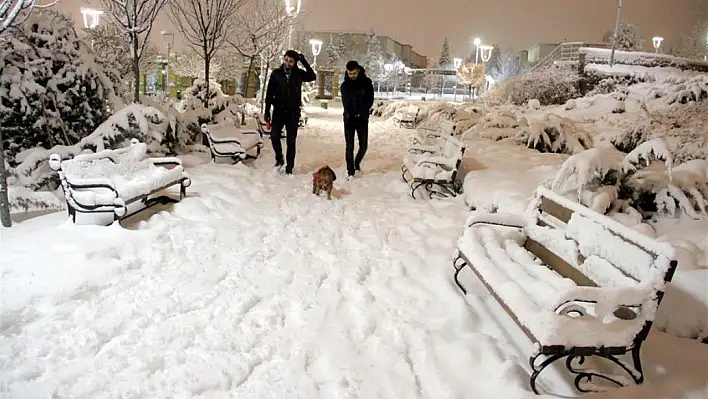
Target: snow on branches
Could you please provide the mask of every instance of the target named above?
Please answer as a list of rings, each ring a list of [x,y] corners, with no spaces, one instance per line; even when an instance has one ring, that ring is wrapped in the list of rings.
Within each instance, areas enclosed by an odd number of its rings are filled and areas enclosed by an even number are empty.
[[[638,146],[628,154],[623,153],[608,144],[573,155],[565,161],[551,184],[553,190],[567,195],[574,192],[573,196],[581,203],[600,213],[612,215],[616,214],[637,215],[648,218],[657,213],[661,213],[675,216],[679,210],[691,218],[700,219],[708,216],[708,161],[699,159],[674,166],[672,156],[664,140],[656,137]],[[663,161],[663,167],[655,163],[656,159]]]

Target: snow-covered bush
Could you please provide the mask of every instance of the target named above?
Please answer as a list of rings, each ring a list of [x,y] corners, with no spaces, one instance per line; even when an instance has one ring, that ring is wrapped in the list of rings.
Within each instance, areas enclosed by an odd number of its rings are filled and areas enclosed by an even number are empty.
[[[18,164],[12,171],[14,177],[13,185],[24,187],[33,190],[49,189],[53,190],[57,188],[56,174],[48,166],[49,156],[53,153],[58,153],[64,158],[69,158],[82,153],[99,151],[111,148],[119,148],[126,145],[133,137],[148,145],[149,152],[158,155],[164,155],[170,152],[173,145],[168,120],[158,109],[139,104],[131,104],[121,109],[102,124],[90,135],[80,140],[76,145],[68,146],[59,145],[49,149],[37,147],[19,153],[15,156]]]
[[[0,109],[0,127],[3,131],[4,148],[10,164],[15,165],[14,157],[18,152],[38,146],[50,148],[56,145],[72,145],[87,136],[109,117],[111,108],[119,105],[111,82],[84,47],[74,30],[74,23],[67,17],[51,9],[42,9],[33,11],[1,48]]]
[[[603,145],[574,155],[566,160],[552,182],[551,187],[554,191],[564,194],[600,213],[607,214],[628,225],[635,225],[638,215],[644,220],[660,213],[675,217],[679,210],[690,217],[697,219],[705,217],[708,204],[708,165],[706,160],[695,160],[677,166],[673,166],[673,158],[664,140],[658,138],[644,142],[627,155],[608,145]],[[664,168],[651,162],[655,160],[663,160]]]
[[[541,105],[558,105],[566,103],[570,99],[580,97],[579,86],[579,77],[577,73],[563,69],[550,68],[542,71],[530,72],[509,78],[485,94],[485,99],[493,104],[508,102],[518,105],[526,104],[530,99],[537,99]]]
[[[516,142],[525,145],[529,148],[535,149],[540,152],[550,152],[557,153],[576,154],[585,150],[593,146],[593,139],[585,130],[577,126],[572,120],[549,113],[541,120],[530,121],[527,126],[521,126],[518,133],[515,138]]]
[[[690,102],[696,102],[708,99],[708,78],[704,75],[700,75],[674,86],[672,92],[667,97],[667,104],[673,104],[677,103],[682,104],[686,104]]]

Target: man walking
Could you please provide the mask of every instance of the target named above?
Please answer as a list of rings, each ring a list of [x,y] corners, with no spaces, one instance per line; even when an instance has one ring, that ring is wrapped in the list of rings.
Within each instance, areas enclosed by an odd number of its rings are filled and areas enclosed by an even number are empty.
[[[349,61],[346,65],[346,76],[340,90],[344,112],[343,116],[346,148],[345,155],[349,180],[354,177],[356,170],[360,171],[361,163],[368,147],[368,131],[369,113],[374,101],[374,91],[372,81],[365,73],[365,68],[361,66],[355,61]],[[356,132],[359,148],[354,158],[354,136]]]
[[[271,141],[275,157],[275,167],[280,171],[285,163],[285,173],[290,176],[293,170],[296,152],[296,143],[298,126],[301,113],[301,87],[303,83],[315,81],[317,76],[303,55],[293,50],[288,50],[284,55],[282,65],[273,71],[269,80],[266,93],[264,118],[267,123],[271,123]],[[282,154],[281,135],[284,127],[287,133],[286,140],[286,158],[284,163]],[[305,72],[296,66],[298,60],[305,68]],[[272,118],[270,114],[272,105],[274,108]]]

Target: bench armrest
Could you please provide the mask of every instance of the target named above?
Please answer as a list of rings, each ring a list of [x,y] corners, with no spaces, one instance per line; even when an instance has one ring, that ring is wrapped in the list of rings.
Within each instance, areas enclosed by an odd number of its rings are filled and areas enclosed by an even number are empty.
[[[556,302],[558,304],[553,311],[557,314],[563,314],[573,317],[579,317],[588,316],[602,318],[613,314],[617,319],[630,320],[637,318],[642,314],[646,304],[651,301],[651,287],[640,283],[636,286],[630,287],[575,287],[560,295]]]
[[[466,221],[467,228],[474,225],[481,224],[491,225],[521,229],[526,227],[527,223],[526,219],[522,215],[511,213],[499,212],[501,213],[492,213],[480,211],[475,211],[470,214]]]
[[[179,158],[175,157],[150,157],[152,158],[148,158],[153,162],[153,164],[157,166],[168,165],[177,165],[182,166],[182,162]]]

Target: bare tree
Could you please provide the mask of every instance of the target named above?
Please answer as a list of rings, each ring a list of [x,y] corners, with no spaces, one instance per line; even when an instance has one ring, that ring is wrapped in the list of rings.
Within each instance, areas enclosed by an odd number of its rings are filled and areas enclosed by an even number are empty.
[[[233,35],[227,39],[228,44],[233,47],[238,54],[248,60],[248,67],[245,77],[244,85],[248,80],[255,69],[255,61],[268,46],[272,47],[274,43],[283,40],[293,20],[286,13],[281,1],[277,0],[246,0],[242,12],[237,15],[235,24],[236,29]]]
[[[267,83],[271,72],[271,66],[275,63],[277,59],[283,55],[283,49],[288,33],[288,29],[283,29],[279,31],[274,31],[273,38],[262,50],[260,54],[262,68],[261,99],[260,98],[261,106],[261,113],[263,110]]]
[[[519,67],[518,58],[509,53],[504,53],[497,57],[491,68],[491,73],[496,82],[501,82],[510,77],[516,76],[519,71]]]
[[[44,8],[52,6],[55,2],[45,5],[36,5],[34,0],[0,0],[0,42],[4,40],[4,36],[15,27],[24,22],[30,14],[34,8]],[[11,227],[12,223],[10,213],[7,180],[7,171],[5,165],[3,129],[0,129],[0,218],[1,222],[4,227]]]
[[[194,51],[201,56],[204,63],[204,74],[206,85],[206,94],[204,100],[204,106],[208,108],[209,92],[210,64],[227,39],[233,33],[234,19],[238,14],[239,9],[245,0],[172,0],[170,4],[170,18],[183,35],[187,45]]]
[[[239,55],[226,52],[219,52],[212,60],[210,64],[210,79],[217,81],[225,79],[231,78],[241,71],[241,66],[239,62],[241,57]],[[179,56],[173,63],[171,67],[177,76],[195,78],[201,80],[205,80],[205,66],[202,56],[194,52],[188,52]]]
[[[102,65],[113,82],[117,92],[122,93],[122,84],[131,73],[133,69],[133,63],[130,38],[127,33],[122,30],[122,28],[112,23],[107,23],[91,29],[85,29],[85,40],[90,51],[96,58],[97,61]],[[159,52],[157,47],[153,43],[148,43],[145,47],[141,56],[138,62],[140,71],[151,70],[155,68],[157,56]]]
[[[132,63],[132,67],[134,83],[133,92],[133,102],[139,102],[140,70],[140,62],[150,41],[150,34],[152,30],[154,22],[159,12],[169,0],[101,0],[101,3],[107,15],[109,15],[113,23],[122,29],[127,37],[130,44],[130,56]]]

